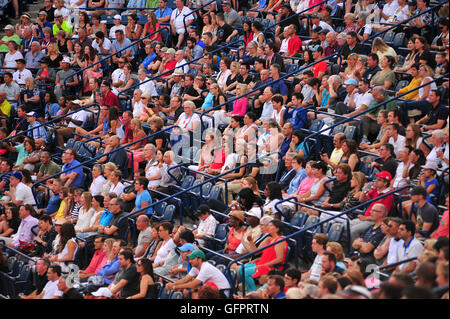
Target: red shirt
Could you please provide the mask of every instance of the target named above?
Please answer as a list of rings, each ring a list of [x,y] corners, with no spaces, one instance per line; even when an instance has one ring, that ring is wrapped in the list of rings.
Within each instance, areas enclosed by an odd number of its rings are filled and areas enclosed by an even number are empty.
[[[436,238],[436,239],[442,236],[447,237],[449,236],[449,210],[446,210],[443,215],[441,219],[440,223],[436,231],[434,236],[431,238]]]
[[[105,97],[104,95],[101,101],[101,105],[116,106],[120,112],[121,110],[121,108],[117,97],[111,90]]]
[[[394,198],[393,195],[389,195],[377,201],[372,202],[372,203],[368,208],[365,213],[364,216],[370,216],[371,214],[370,212],[373,205],[380,203],[384,205],[388,213],[390,211],[393,206],[394,202]],[[371,200],[376,198],[380,196],[389,191],[389,188],[384,191],[380,193],[378,192],[378,188],[376,188],[371,191],[368,194]]]
[[[299,53],[301,49],[302,43],[301,39],[297,36],[293,37],[295,38],[290,38],[288,42],[288,55],[291,57],[296,50],[298,54]]]
[[[326,61],[322,61],[312,66],[311,69],[313,72],[315,77],[317,78],[319,74],[319,72],[326,72],[327,68],[327,63]]]
[[[166,73],[160,77],[166,77],[170,76],[175,68],[177,62],[178,61],[174,60],[166,63],[163,68],[162,73]],[[166,72],[170,70],[172,72],[168,73],[167,74]]]
[[[105,252],[104,252],[102,248],[101,250],[95,251],[93,256],[89,265],[85,270],[85,273],[89,274],[93,273],[97,274],[97,273],[106,263],[108,259],[108,258]],[[103,264],[104,259],[106,259],[106,260]]]
[[[131,129],[129,124],[123,126],[124,134],[125,143],[131,143],[133,140],[133,131]]]

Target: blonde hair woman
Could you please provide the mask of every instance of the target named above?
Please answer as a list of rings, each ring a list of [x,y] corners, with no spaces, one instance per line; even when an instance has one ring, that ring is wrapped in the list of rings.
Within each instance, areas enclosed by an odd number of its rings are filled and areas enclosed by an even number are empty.
[[[344,16],[344,22],[346,26],[346,27],[343,32],[346,33],[357,30],[356,29],[357,25],[355,22],[355,15],[352,13],[346,13]]]
[[[116,164],[112,162],[109,162],[104,165],[104,176],[106,180],[106,181],[102,187],[101,195],[106,196],[109,192],[112,184],[110,180],[110,177],[114,171],[118,168]]]
[[[347,66],[344,71],[340,73],[341,78],[343,82],[351,78],[355,78],[355,72],[357,72],[357,64],[359,57],[359,55],[355,53],[352,53],[348,56],[347,61]]]
[[[342,245],[340,243],[336,242],[328,242],[326,245],[326,251],[333,253],[336,257],[336,266],[337,266],[343,269],[346,269],[346,267],[344,263],[343,262],[345,257]]]
[[[89,192],[83,192],[80,198],[80,202],[81,206],[79,210],[79,213],[77,222],[75,226],[75,230],[77,233],[80,232],[82,233],[86,231],[89,226],[91,219],[95,212],[95,210],[92,206],[92,194]]]
[[[426,64],[422,64],[419,68],[419,75],[422,79],[420,86],[422,86],[429,82],[433,81],[435,75],[433,70],[430,66]],[[437,86],[435,81],[429,84],[431,85],[427,85],[418,89],[419,95],[417,99],[418,101],[422,101],[427,99],[429,95],[429,93],[433,90],[437,90]]]
[[[372,47],[372,51],[370,52],[377,54],[380,62],[382,58],[388,55],[394,57],[395,61],[398,61],[398,57],[397,54],[393,48],[387,45],[381,37],[377,37],[373,40]]]
[[[225,84],[222,88],[223,93],[224,92],[228,92],[231,91],[235,88],[238,83],[237,80],[239,73],[240,67],[240,63],[236,61],[232,61],[230,65],[230,69],[231,73],[228,77]]]
[[[36,108],[40,106],[40,91],[35,86],[35,81],[33,77],[27,77],[25,80],[24,103],[30,108]]]
[[[142,141],[139,142],[131,145],[127,148],[133,153],[133,159],[134,159],[133,163],[134,171],[136,171],[139,167],[139,163],[144,160],[141,156],[135,156],[134,154],[143,152],[143,146],[146,144],[147,140],[141,140],[146,136],[146,135],[142,127],[142,124],[140,120],[136,118],[133,118],[130,123],[130,127],[132,131],[133,137],[132,143],[133,142],[140,140]],[[131,153],[127,152],[130,160],[129,161],[129,167],[131,167]]]

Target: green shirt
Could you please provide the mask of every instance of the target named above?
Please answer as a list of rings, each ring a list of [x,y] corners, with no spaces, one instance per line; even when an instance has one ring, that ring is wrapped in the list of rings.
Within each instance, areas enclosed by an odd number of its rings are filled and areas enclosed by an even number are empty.
[[[64,20],[61,26],[61,29],[65,31],[71,35],[72,33],[72,26],[68,21]],[[57,25],[58,24],[54,23],[52,29],[53,31],[53,35],[56,36],[56,35],[60,30]]]
[[[146,7],[149,8],[159,8],[159,0],[146,0]]]
[[[370,111],[369,113],[374,115],[377,119],[378,116],[378,113],[382,110],[391,110],[396,109],[396,105],[395,101],[392,101],[380,107]],[[393,98],[389,96],[385,96],[387,97],[381,102],[380,103],[375,100],[370,104],[369,108],[371,108],[388,100],[392,99]]]
[[[61,172],[61,167],[60,169],[59,165],[52,161],[51,160],[48,166],[46,166],[43,164],[41,164],[39,171],[39,172],[43,174],[43,176],[50,175],[54,175],[60,172]]]
[[[28,155],[28,151],[25,150],[25,147],[23,143],[16,146],[15,147],[18,153],[17,160],[15,165],[18,166],[22,165],[24,160],[27,156]]]
[[[21,38],[16,34],[15,34],[10,37],[6,36],[7,35],[3,36],[1,40],[6,42],[10,41],[14,41],[20,48],[21,42]],[[0,53],[8,53],[9,51],[8,45],[6,44],[1,44],[0,47]]]

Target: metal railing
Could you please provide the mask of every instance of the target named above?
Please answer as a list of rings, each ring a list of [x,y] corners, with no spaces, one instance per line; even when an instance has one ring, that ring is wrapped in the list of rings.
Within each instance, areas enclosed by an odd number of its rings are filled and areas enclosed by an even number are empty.
[[[135,84],[128,88],[119,92],[118,96],[117,94],[118,99],[121,95],[125,95],[125,92],[133,89],[141,85],[150,81],[153,81],[154,79],[163,80],[163,79],[159,78],[164,75],[170,74],[177,68],[182,68],[187,65],[191,64],[201,59],[203,59],[203,55],[202,57],[197,58],[182,64],[178,66],[168,70],[158,75],[152,76],[149,78],[139,83]],[[244,46],[246,46],[245,42],[242,40],[237,40],[235,41],[227,44],[227,45],[217,48],[210,52],[208,53],[213,53],[221,51],[223,49],[239,43],[244,43]]]
[[[161,28],[151,33],[140,39],[133,42],[129,45],[111,54],[104,58],[103,58],[96,62],[71,74],[65,78],[64,79],[63,81],[65,90],[66,88],[66,84],[69,78],[71,78],[77,76],[81,73],[81,75],[82,75],[84,71],[104,62],[110,59],[114,56],[116,56],[122,52],[127,50],[149,38],[155,34],[160,33],[165,29],[167,29],[166,25],[161,27]]]
[[[258,249],[253,252],[249,253],[237,258],[228,265],[227,267],[228,271],[232,264],[236,263],[243,259],[248,258],[270,247],[278,244],[291,238],[296,237],[302,234],[323,224],[345,215],[353,211],[371,204],[385,197],[392,195],[397,192],[401,191],[406,189],[414,187],[410,185],[406,185],[406,186],[390,191],[379,196],[366,202],[360,204],[350,209],[341,212],[331,217],[318,222],[307,227],[305,227],[293,233],[288,235],[283,238],[268,245],[264,247]],[[243,291],[243,296],[245,296],[245,281],[244,279],[242,283]],[[242,267],[242,270],[245,278],[245,267]]]
[[[436,10],[440,7],[442,7],[445,3],[449,2],[447,1],[449,0],[440,2],[434,6],[429,8],[422,12],[414,16],[404,20],[397,24],[395,24],[388,28],[384,30],[379,31],[373,34],[366,39],[361,42],[361,45],[363,45],[376,37],[377,37],[387,32],[396,28],[407,24],[408,22],[413,20],[420,16],[421,16],[429,12]],[[434,17],[435,15],[433,14],[432,16],[433,22],[434,25]],[[433,36],[435,31],[433,27]]]
[[[402,97],[412,92],[431,84],[432,83],[440,80],[449,75],[449,72],[443,75],[426,83],[401,94],[397,96],[382,102],[361,112],[337,122],[332,125],[313,133],[309,135],[305,138],[305,141],[314,137],[320,135],[324,132],[331,130],[338,125],[343,124],[352,120],[356,120],[356,118],[379,108],[387,104],[400,99]]]

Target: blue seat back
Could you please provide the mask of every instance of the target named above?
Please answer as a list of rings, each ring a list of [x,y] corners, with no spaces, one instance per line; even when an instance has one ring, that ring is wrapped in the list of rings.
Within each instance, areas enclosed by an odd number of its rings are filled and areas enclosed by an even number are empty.
[[[329,242],[340,242],[344,229],[344,225],[339,223],[333,223],[330,228],[327,234]]]

